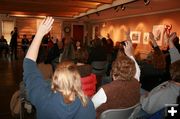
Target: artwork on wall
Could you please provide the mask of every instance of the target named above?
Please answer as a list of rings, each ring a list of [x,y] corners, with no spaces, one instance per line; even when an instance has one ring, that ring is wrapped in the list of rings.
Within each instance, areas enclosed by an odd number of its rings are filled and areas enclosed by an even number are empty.
[[[153,27],[153,31],[152,31],[154,35],[154,37],[158,45],[161,46],[162,45],[163,33],[164,29],[164,25],[154,25]]]
[[[143,37],[143,44],[148,44],[149,42],[149,32],[144,32]]]
[[[132,43],[140,43],[140,40],[141,32],[136,31],[132,31],[131,33],[130,31],[130,37],[132,41]]]
[[[99,35],[99,25],[94,25],[93,28],[93,32],[92,36],[93,34],[92,38],[95,39],[95,37]]]

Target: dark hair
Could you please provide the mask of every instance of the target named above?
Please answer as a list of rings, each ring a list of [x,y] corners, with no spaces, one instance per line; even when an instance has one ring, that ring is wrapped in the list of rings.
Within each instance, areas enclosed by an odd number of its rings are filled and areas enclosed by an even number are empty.
[[[180,60],[177,61],[171,64],[170,69],[171,79],[176,82],[180,83]]]

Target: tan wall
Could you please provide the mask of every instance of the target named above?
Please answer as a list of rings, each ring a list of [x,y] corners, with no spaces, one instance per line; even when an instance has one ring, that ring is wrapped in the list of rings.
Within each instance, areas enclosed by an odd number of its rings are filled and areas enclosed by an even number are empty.
[[[25,33],[26,34],[28,39],[31,40],[32,35],[35,35],[37,29],[39,24],[41,23],[42,19],[28,18],[17,18],[16,21],[16,26],[18,27],[19,31],[19,37],[18,41],[21,42],[22,37]],[[60,21],[56,20],[55,21],[53,25],[52,30],[50,31],[51,37],[52,35],[55,39],[56,38],[60,39],[61,37],[61,25],[62,25]]]
[[[143,33],[152,31],[153,27],[153,25],[157,25],[172,24],[172,31],[176,31],[179,37],[180,35],[180,11],[175,11],[177,12],[171,12],[158,14],[142,16],[127,18],[117,20],[107,21],[106,21],[99,23],[101,28],[100,27],[100,32],[102,36],[106,36],[107,33],[110,33],[112,38],[115,41],[113,42],[120,41],[126,39],[125,36],[125,32],[123,31],[126,31],[129,26],[131,30],[132,31],[139,31],[141,32],[141,36],[140,43],[138,43],[138,45],[137,49],[141,54],[142,56],[140,57],[144,58],[146,54],[150,51],[151,47],[148,45],[143,44]],[[161,49],[163,47],[162,45]],[[97,25],[96,23],[95,25]]]

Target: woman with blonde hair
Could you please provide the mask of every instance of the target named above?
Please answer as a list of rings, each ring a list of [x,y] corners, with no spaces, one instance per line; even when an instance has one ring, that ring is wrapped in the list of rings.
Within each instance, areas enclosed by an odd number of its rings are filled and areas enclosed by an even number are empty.
[[[35,106],[37,114],[37,119],[91,119],[95,119],[95,110],[93,104],[84,94],[81,87],[80,75],[75,65],[71,62],[64,62],[58,65],[52,77],[52,83],[50,87],[45,80],[37,67],[36,61],[37,59],[39,49],[43,36],[49,32],[51,30],[54,19],[51,17],[47,17],[47,18],[43,20],[38,29],[33,41],[32,42],[25,57],[23,67],[24,70],[23,75],[23,79],[25,83],[30,101]]]

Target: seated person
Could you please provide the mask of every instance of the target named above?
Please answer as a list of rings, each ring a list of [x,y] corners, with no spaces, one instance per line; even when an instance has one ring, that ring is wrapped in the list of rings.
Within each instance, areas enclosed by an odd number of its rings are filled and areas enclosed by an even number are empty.
[[[168,74],[169,74],[166,70],[166,64],[165,57],[161,50],[157,44],[156,40],[154,38],[153,32],[152,34],[150,31],[149,35],[150,39],[150,43],[153,49],[153,51],[149,54],[148,58],[141,62],[141,74],[140,81],[142,85],[141,84],[141,88],[145,89],[147,91],[151,91],[152,89],[160,84],[165,81],[169,80],[169,78]]]
[[[148,94],[141,97],[140,103],[141,105],[135,109],[130,118],[130,119],[143,118],[141,119],[147,118],[151,115],[164,108],[165,108],[165,104],[175,104],[178,96],[180,95],[180,54],[173,44],[173,40],[176,36],[176,33],[172,33],[170,36],[169,41],[169,45],[170,49],[169,50],[171,59],[171,63],[170,72],[172,80],[168,81],[165,82],[156,87],[152,90]]]
[[[71,62],[66,61],[66,62],[59,63],[52,77],[52,81],[51,86],[47,85],[45,80],[38,68],[36,62],[37,59],[40,46],[43,36],[49,32],[50,32],[54,20],[52,17],[48,17],[42,21],[32,42],[28,50],[23,63],[23,79],[25,83],[30,101],[35,106],[37,114],[37,119],[95,119],[95,111],[94,106],[91,100],[89,100],[87,96],[83,93],[81,86],[80,75],[75,64]]]
[[[4,50],[5,50],[5,53],[8,54],[9,50],[9,45],[8,47],[7,41],[4,37],[3,34],[0,39],[0,52]]]
[[[140,85],[137,79],[139,79],[138,78],[140,74],[137,74],[137,73],[139,69],[136,67],[135,62],[132,55],[132,44],[129,40],[124,43],[126,44],[124,47],[125,53],[123,52],[119,52],[116,59],[113,63],[112,67],[111,74],[113,80],[112,82],[101,87],[99,91],[92,97],[92,100],[96,109],[96,117],[99,118],[100,114],[104,111],[108,109],[112,109],[127,108],[137,104],[139,102],[140,96]]]

